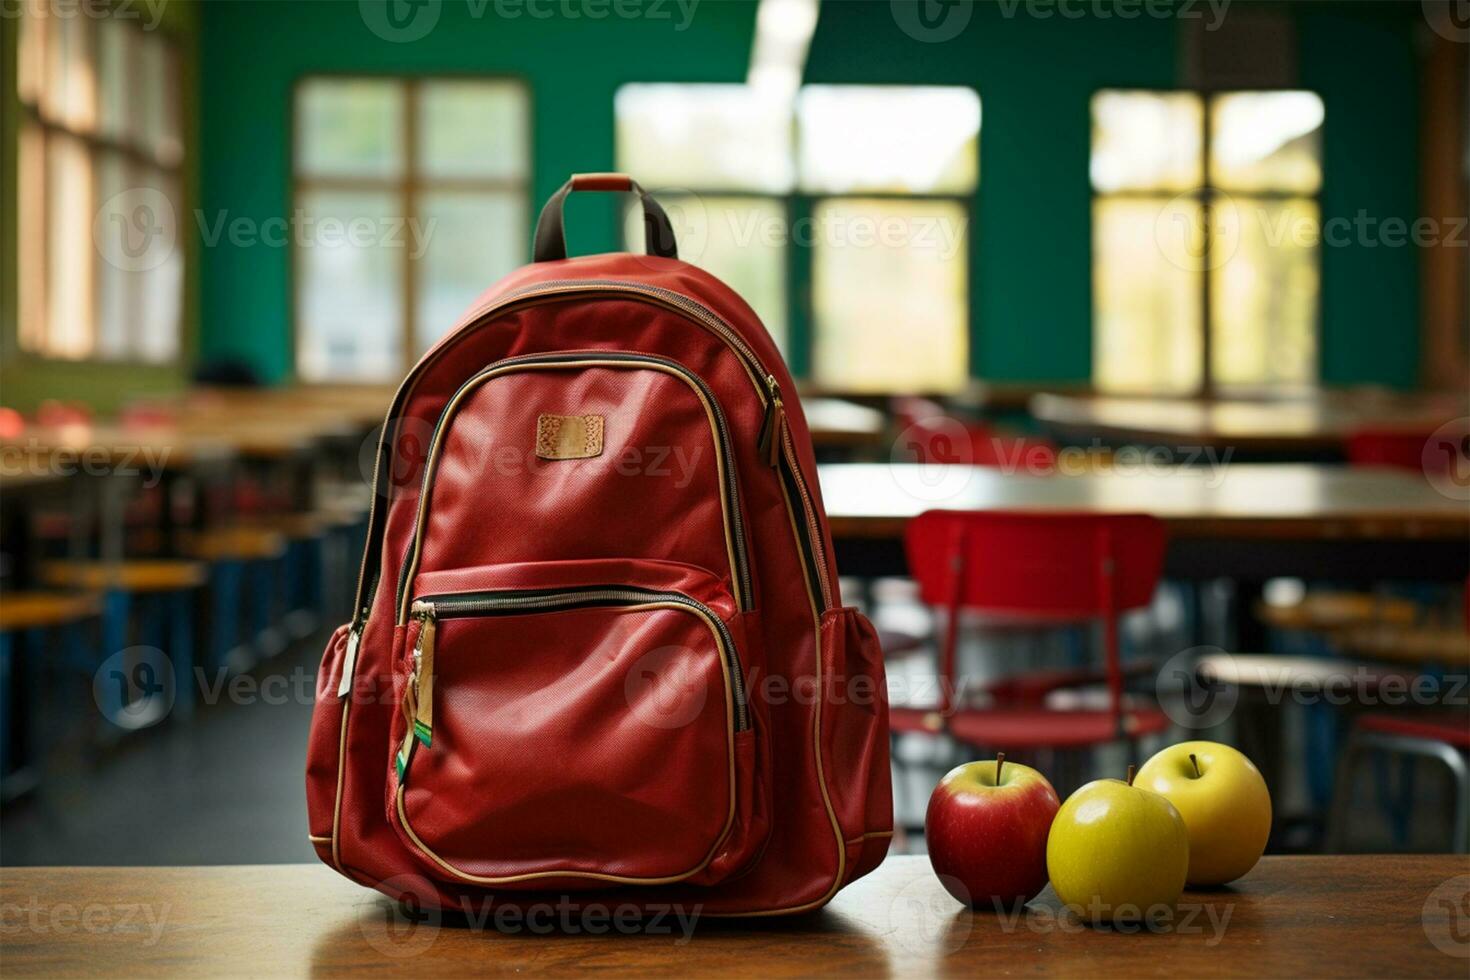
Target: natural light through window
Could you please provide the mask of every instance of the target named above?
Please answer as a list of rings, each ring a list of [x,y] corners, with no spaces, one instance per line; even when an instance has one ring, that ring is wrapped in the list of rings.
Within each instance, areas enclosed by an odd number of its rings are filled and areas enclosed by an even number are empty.
[[[180,68],[177,46],[165,31],[144,31],[138,23],[118,18],[55,16],[33,3],[20,5],[16,91],[19,97],[16,203],[19,240],[27,244],[18,255],[20,348],[45,357],[157,363],[171,361],[179,351],[184,288],[183,183],[184,140],[179,101]]]
[[[298,375],[313,381],[379,381],[396,377],[454,323],[485,285],[526,261],[529,131],[527,94],[519,82],[485,79],[407,79],[384,77],[319,77],[305,80],[296,92],[295,195],[307,234],[297,245],[296,327]]]
[[[624,86],[617,95],[618,165],[659,194],[676,226],[682,257],[717,274],[748,300],[786,353],[824,387],[853,391],[953,391],[964,385],[969,369],[968,242],[978,170],[979,98],[973,90],[951,87],[812,85],[800,89],[793,101],[771,87],[653,84]],[[642,223],[630,208],[626,238],[629,249],[642,248]],[[792,292],[789,275],[810,281],[810,289]],[[793,352],[793,332],[806,347]]]
[[[1301,388],[1316,382],[1320,280],[1319,259],[1322,100],[1314,93],[1297,91],[1224,93],[1207,98],[1196,93],[1107,91],[1094,96],[1091,175],[1094,191],[1093,216],[1094,382],[1101,390],[1154,393]]]

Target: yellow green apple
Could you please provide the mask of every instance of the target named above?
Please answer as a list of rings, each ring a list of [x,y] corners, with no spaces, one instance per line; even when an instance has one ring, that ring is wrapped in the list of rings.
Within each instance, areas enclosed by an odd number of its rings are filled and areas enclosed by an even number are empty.
[[[1205,741],[1191,741],[1165,748],[1148,760],[1137,773],[1135,784],[1166,797],[1181,814],[1190,840],[1188,883],[1195,886],[1222,885],[1243,876],[1255,865],[1265,849],[1272,822],[1271,797],[1260,771],[1246,756],[1231,746]]]
[[[1075,907],[1084,920],[1103,922],[1137,920],[1158,914],[1160,906],[1172,910],[1182,893],[1189,861],[1189,840],[1181,815],[1166,798],[1132,783],[1132,767],[1128,781],[1105,779],[1086,784],[1073,793],[1062,806],[1052,824],[1047,845],[1047,866],[1051,882],[1062,904]]]

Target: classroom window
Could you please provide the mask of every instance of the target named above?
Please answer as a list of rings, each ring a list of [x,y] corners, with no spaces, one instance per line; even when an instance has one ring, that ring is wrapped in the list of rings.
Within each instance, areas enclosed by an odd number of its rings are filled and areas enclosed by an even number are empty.
[[[744,85],[626,85],[617,95],[618,164],[659,194],[676,225],[682,257],[719,275],[751,303],[788,357],[811,366],[811,375],[825,387],[853,391],[953,391],[968,378],[968,227],[978,175],[979,98],[969,88],[812,85],[799,90],[795,103]],[[641,249],[642,227],[635,208],[629,207],[627,247]],[[791,323],[808,323],[807,351],[792,352]],[[793,290],[787,278],[791,270],[810,281],[810,290]]]
[[[1320,280],[1319,261],[1322,101],[1314,93],[1295,91],[1245,92],[1205,95],[1182,92],[1104,91],[1093,97],[1092,112],[1094,383],[1102,390],[1173,394],[1301,388],[1316,382]]]
[[[180,53],[164,31],[143,29],[142,21],[116,17],[62,16],[49,4],[22,4],[19,9],[16,80],[20,107],[17,154],[19,348],[46,358],[164,363],[177,357],[180,341],[185,259],[181,235],[183,141],[180,104]]]
[[[297,368],[300,378],[313,381],[383,381],[399,376],[452,325],[485,286],[526,261],[530,167],[528,95],[521,83],[495,79],[312,77],[298,85],[295,100],[295,210],[300,223],[295,236]]]

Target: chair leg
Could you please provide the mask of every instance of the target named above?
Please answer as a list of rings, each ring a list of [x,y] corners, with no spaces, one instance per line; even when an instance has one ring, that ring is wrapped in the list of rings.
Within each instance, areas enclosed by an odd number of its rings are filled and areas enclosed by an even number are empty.
[[[128,630],[131,611],[131,594],[119,589],[115,589],[106,593],[103,600],[102,627],[102,655],[100,660],[105,661],[128,647]],[[102,679],[100,686],[102,693],[100,707],[107,723],[103,728],[103,738],[110,738],[118,733],[117,724],[121,718],[126,702],[125,679],[109,677]],[[89,666],[95,671],[100,667],[100,662],[95,662]]]
[[[1362,746],[1403,756],[1428,758],[1438,760],[1448,768],[1454,782],[1455,803],[1453,817],[1455,825],[1452,829],[1452,849],[1457,853],[1470,853],[1470,767],[1464,755],[1452,746],[1437,740],[1396,735],[1372,734],[1362,738]],[[1408,813],[1401,818],[1407,823]]]
[[[194,632],[192,594],[190,590],[179,590],[168,596],[165,602],[169,609],[168,621],[171,635],[170,652],[175,671],[175,712],[177,717],[187,721],[193,717],[195,706],[194,661]]]
[[[1334,728],[1335,718],[1333,707],[1325,703],[1307,704],[1303,720],[1306,730],[1306,772],[1308,787],[1314,812],[1319,813],[1331,798],[1333,768],[1331,764],[1336,741]]]
[[[0,782],[11,773],[11,731],[14,715],[14,707],[12,703],[12,664],[14,648],[12,632],[0,632]]]
[[[1359,738],[1350,736],[1342,752],[1334,781],[1332,802],[1329,809],[1324,844],[1324,852],[1331,854],[1341,853],[1346,831],[1347,815],[1351,807],[1354,769],[1357,758],[1363,750]]]
[[[239,562],[226,560],[215,563],[210,582],[211,600],[210,632],[211,636],[211,666],[215,668],[225,667],[233,670],[235,665],[231,663],[231,654],[240,640],[239,615],[241,596],[241,570]]]

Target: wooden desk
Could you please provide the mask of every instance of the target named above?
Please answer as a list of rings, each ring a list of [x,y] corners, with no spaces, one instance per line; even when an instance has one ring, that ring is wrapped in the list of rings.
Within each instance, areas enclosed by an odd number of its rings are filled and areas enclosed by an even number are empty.
[[[1241,454],[1341,455],[1347,436],[1363,426],[1399,428],[1427,432],[1470,411],[1463,395],[1334,392],[1308,398],[1271,400],[1223,400],[1093,397],[1041,394],[1032,399],[1029,411],[1038,421],[1063,435],[1161,446],[1230,448]]]
[[[557,928],[549,934],[397,919],[389,902],[317,865],[175,868],[8,868],[0,873],[4,929],[1,939],[6,976],[543,976],[591,973],[615,976],[1156,976],[1464,976],[1470,940],[1465,934],[1470,857],[1414,856],[1268,857],[1233,889],[1187,894],[1167,931],[1130,933],[1090,928],[1065,915],[1049,889],[1015,919],[964,910],[943,891],[924,857],[893,857],[818,913],[787,920],[696,922],[689,940],[675,923],[670,934],[588,935],[575,913],[566,916],[576,930]],[[560,921],[553,895],[548,914]]]
[[[887,432],[887,420],[883,412],[845,399],[826,397],[802,398],[801,403],[814,445],[817,449],[830,448],[865,448],[881,445]]]
[[[1164,519],[1170,530],[1169,573],[1188,578],[1300,575],[1352,580],[1394,577],[1453,580],[1470,572],[1470,508],[1437,492],[1420,476],[1393,470],[1305,464],[1232,464],[1218,468],[1163,466],[1157,471],[1107,470],[1070,476],[1032,476],[993,468],[925,467],[914,464],[827,464],[818,467],[821,489],[843,573],[862,575],[903,573],[902,536],[908,520],[927,509],[1006,509],[1099,512],[1147,512]]]

